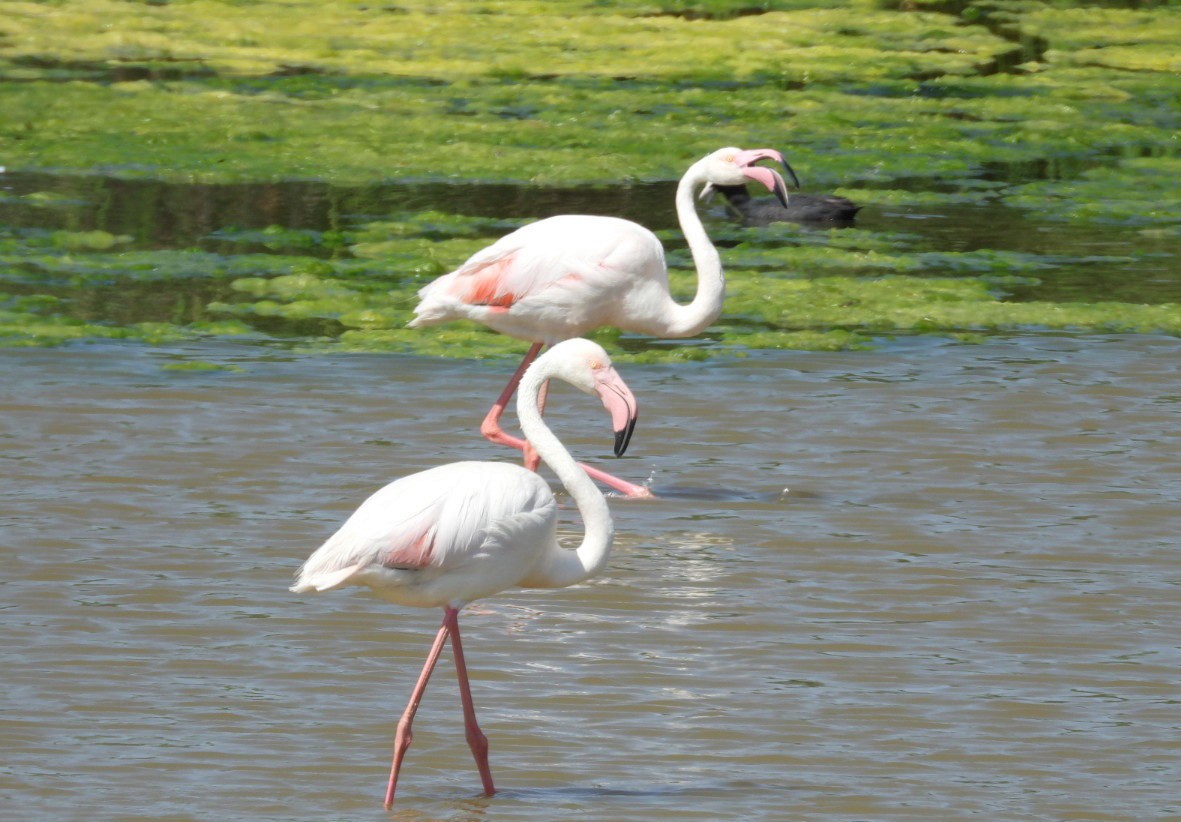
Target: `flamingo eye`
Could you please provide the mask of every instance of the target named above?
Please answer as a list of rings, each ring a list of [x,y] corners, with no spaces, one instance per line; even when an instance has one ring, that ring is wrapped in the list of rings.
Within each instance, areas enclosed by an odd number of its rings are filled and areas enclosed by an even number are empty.
[[[601,362],[596,359],[590,361],[589,365],[592,371],[596,371],[601,370],[603,366]]]

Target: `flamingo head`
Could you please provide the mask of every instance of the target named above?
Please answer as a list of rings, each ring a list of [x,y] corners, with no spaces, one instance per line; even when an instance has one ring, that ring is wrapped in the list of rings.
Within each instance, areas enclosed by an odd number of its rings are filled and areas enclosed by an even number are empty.
[[[715,186],[729,186],[744,185],[748,179],[758,182],[771,191],[783,206],[787,207],[788,197],[787,186],[783,178],[775,169],[754,165],[763,160],[771,160],[781,165],[795,187],[799,188],[798,178],[781,153],[769,148],[746,150],[733,147],[727,147],[714,152],[702,160],[707,183],[701,194],[702,199],[707,199],[713,195]]]
[[[555,363],[552,376],[568,382],[584,392],[597,395],[611,416],[615,437],[614,452],[616,456],[622,456],[628,447],[638,416],[638,404],[633,394],[615,370],[605,350],[594,342],[583,339],[570,339],[557,344],[538,361],[549,360]]]

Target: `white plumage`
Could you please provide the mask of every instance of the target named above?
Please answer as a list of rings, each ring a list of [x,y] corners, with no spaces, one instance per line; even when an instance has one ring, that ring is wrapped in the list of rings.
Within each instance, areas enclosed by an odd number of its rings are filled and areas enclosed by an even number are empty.
[[[655,336],[676,338],[697,335],[720,315],[725,289],[721,261],[696,211],[694,199],[698,191],[707,192],[714,186],[734,186],[753,179],[773,191],[786,204],[786,185],[779,173],[754,163],[772,159],[791,171],[780,153],[771,149],[742,150],[734,147],[720,149],[693,163],[680,181],[676,194],[677,215],[697,269],[698,283],[693,301],[682,306],[672,298],[662,244],[652,232],[633,222],[613,217],[577,215],[556,216],[526,225],[471,256],[463,265],[422,288],[411,328],[464,319],[479,322],[499,332],[534,343],[517,372],[486,417],[481,431],[492,441],[523,450],[524,442],[503,432],[498,422],[523,370],[543,347],[607,326]],[[630,496],[651,496],[647,489],[583,465],[597,479]]]
[[[457,462],[434,468],[392,482],[369,497],[331,538],[305,562],[293,592],[327,591],[347,584],[367,585],[383,598],[401,605],[431,607],[449,605],[455,607],[515,585],[527,577],[537,557],[556,542],[557,507],[548,485],[536,474],[516,465],[485,462]]]
[[[469,318],[513,337],[552,344],[606,325],[628,326],[643,325],[669,298],[668,280],[662,244],[653,233],[633,222],[610,216],[562,215],[528,224],[473,255],[461,267],[421,288],[412,328]]]
[[[559,378],[586,392],[597,394],[612,417],[618,455],[626,448],[637,414],[635,399],[600,345],[581,339],[563,341],[537,360],[523,377],[517,412],[528,439],[570,493],[586,525],[582,541],[575,547],[562,547],[556,537],[557,505],[548,484],[536,474],[516,465],[484,462],[454,462],[394,481],[373,494],[301,567],[291,591],[301,593],[322,592],[352,584],[367,586],[384,599],[403,605],[444,608],[444,620],[396,733],[394,758],[385,806],[392,804],[400,764],[412,738],[410,725],[444,641],[452,641],[468,737],[486,792],[494,792],[487,754],[487,742],[476,723],[459,633],[458,610],[470,601],[510,587],[563,587],[595,575],[608,561],[615,529],[604,497],[541,419],[537,397],[547,379]]]

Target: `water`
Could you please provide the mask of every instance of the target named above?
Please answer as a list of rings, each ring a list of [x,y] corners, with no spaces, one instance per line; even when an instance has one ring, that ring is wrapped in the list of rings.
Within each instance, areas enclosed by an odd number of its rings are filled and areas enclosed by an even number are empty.
[[[561,591],[509,592],[474,605],[463,616],[476,700],[500,794],[484,798],[466,746],[449,657],[431,681],[391,817],[400,820],[948,820],[1181,819],[1177,527],[1181,482],[1181,340],[1155,337],[1019,336],[966,347],[918,338],[866,353],[765,353],[743,361],[621,368],[643,408],[630,454],[607,467],[634,480],[651,476],[660,500],[612,502],[620,536],[607,572],[588,584]],[[304,356],[209,342],[174,348],[110,345],[0,352],[0,447],[5,491],[0,508],[3,610],[0,817],[13,819],[210,820],[379,819],[393,730],[440,614],[391,606],[355,589],[316,597],[287,593],[292,571],[373,488],[393,477],[456,458],[505,458],[474,430],[511,365],[382,356]],[[580,458],[606,463],[613,438],[596,402],[563,387],[549,404],[554,427]],[[243,373],[168,373],[159,366],[186,357],[237,364]],[[567,508],[564,534],[578,536],[577,516]]]

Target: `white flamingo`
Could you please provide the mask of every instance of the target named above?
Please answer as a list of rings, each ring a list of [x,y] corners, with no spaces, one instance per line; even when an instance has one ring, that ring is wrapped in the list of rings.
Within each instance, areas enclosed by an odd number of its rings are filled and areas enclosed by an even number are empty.
[[[742,185],[749,179],[768,187],[786,206],[788,193],[783,178],[773,169],[754,165],[763,159],[779,162],[799,186],[794,174],[780,153],[772,149],[743,150],[731,147],[713,152],[690,166],[678,185],[675,202],[679,221],[699,275],[696,294],[688,305],[680,305],[671,297],[662,244],[652,232],[633,222],[613,217],[576,215],[556,216],[526,225],[473,255],[461,267],[421,288],[412,327],[422,327],[462,319],[473,320],[505,334],[533,343],[516,373],[485,418],[480,430],[488,440],[526,451],[526,465],[536,469],[536,455],[529,453],[526,441],[507,435],[500,426],[500,418],[525,370],[544,346],[579,336],[604,325],[660,337],[688,337],[698,334],[719,316],[724,298],[724,277],[720,258],[695,209],[694,195],[708,196],[715,186]],[[591,476],[631,497],[651,496],[649,489],[583,465]]]
[[[535,361],[523,376],[517,411],[525,436],[571,494],[585,523],[584,537],[576,549],[561,547],[556,538],[557,506],[548,484],[535,473],[517,465],[474,461],[451,463],[396,480],[375,493],[300,567],[292,592],[325,592],[348,584],[367,585],[379,596],[397,604],[424,607],[443,606],[444,618],[395,735],[394,756],[385,801],[387,810],[392,804],[401,763],[412,740],[411,723],[447,637],[452,643],[468,740],[486,793],[494,793],[486,739],[477,725],[459,633],[458,611],[467,603],[513,586],[547,588],[570,586],[595,575],[607,564],[615,528],[604,496],[542,420],[538,398],[547,379],[558,378],[601,398],[616,431],[615,454],[625,451],[637,418],[636,401],[599,344],[576,338],[557,345]]]

